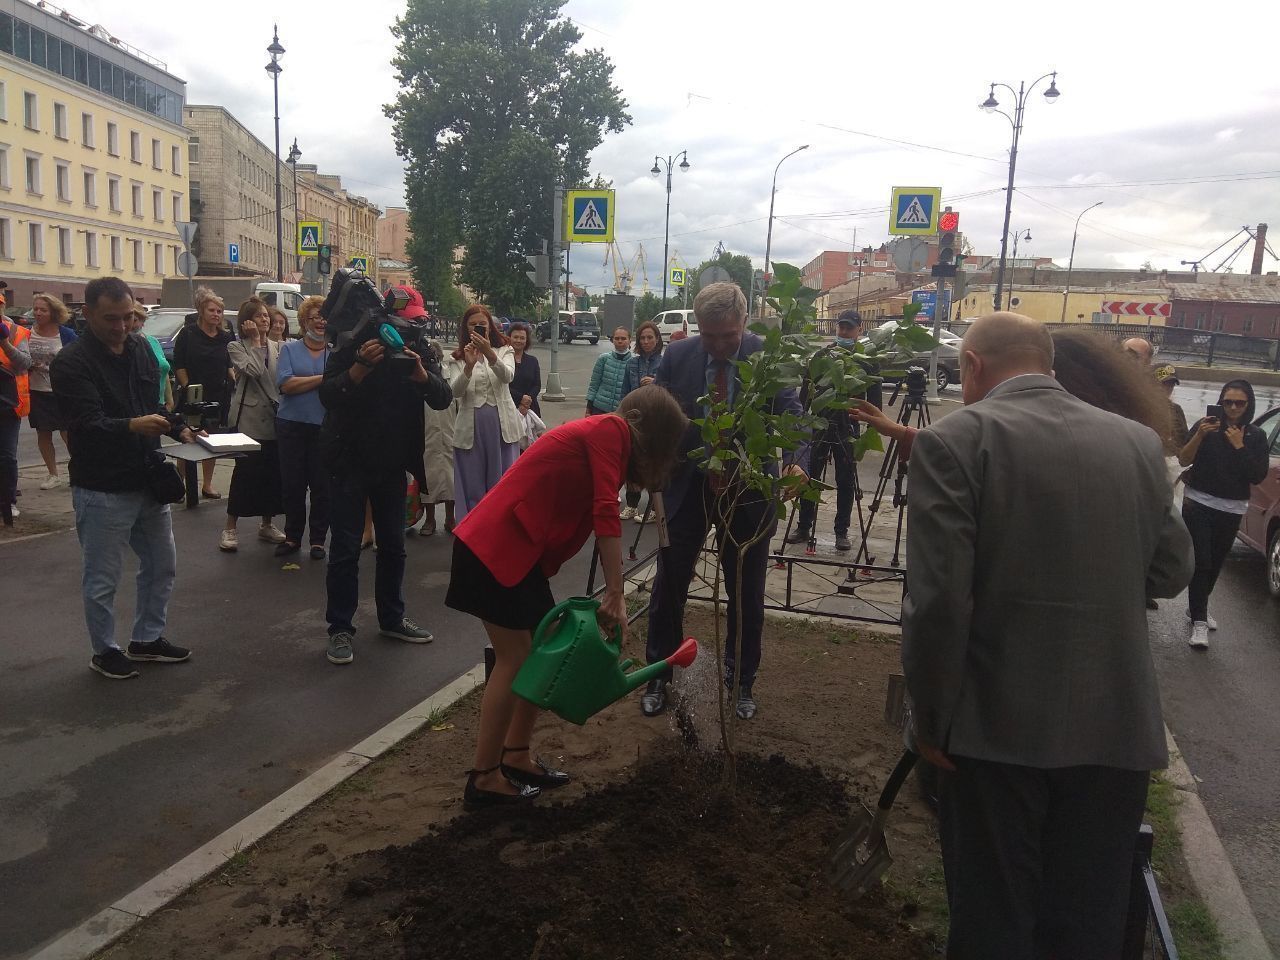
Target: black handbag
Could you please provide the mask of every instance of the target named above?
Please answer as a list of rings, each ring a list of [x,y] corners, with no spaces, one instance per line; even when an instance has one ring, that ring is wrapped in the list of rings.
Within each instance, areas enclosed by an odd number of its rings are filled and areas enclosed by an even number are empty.
[[[146,486],[151,495],[161,504],[175,504],[183,501],[187,493],[181,469],[158,451],[151,451],[146,454]]]

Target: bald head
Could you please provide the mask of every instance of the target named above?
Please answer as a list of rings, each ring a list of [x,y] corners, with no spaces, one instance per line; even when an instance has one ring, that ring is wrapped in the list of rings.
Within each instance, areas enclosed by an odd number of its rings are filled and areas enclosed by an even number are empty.
[[[998,312],[983,317],[976,321],[965,334],[962,349],[962,383],[965,402],[972,403],[982,399],[991,389],[1010,378],[1025,374],[1040,374],[1051,375],[1054,355],[1053,343],[1048,331],[1043,324],[1028,317],[1010,312]]]
[[[1153,359],[1154,353],[1153,345],[1146,339],[1139,337],[1126,339],[1122,344],[1123,348],[1130,353],[1143,364],[1149,365]]]

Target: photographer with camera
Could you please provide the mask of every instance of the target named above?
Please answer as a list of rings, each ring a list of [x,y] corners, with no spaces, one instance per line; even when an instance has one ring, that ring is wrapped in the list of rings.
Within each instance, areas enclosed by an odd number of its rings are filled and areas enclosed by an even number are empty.
[[[326,336],[333,349],[318,394],[326,411],[321,430],[321,454],[331,479],[330,553],[327,571],[328,660],[339,665],[353,661],[354,620],[359,594],[359,562],[366,501],[370,502],[377,541],[375,596],[380,635],[413,643],[430,643],[432,635],[406,616],[402,588],[405,563],[404,520],[407,473],[421,474],[425,431],[423,402],[437,410],[449,407],[454,397],[427,345],[425,323],[395,316],[406,300],[402,291],[392,287],[385,301],[365,275],[344,269],[337,271],[321,313],[327,320]]]
[[[181,418],[165,410],[160,401],[159,367],[145,339],[132,333],[134,300],[130,288],[116,276],[92,280],[85,288],[86,333],[57,353],[50,368],[51,381],[68,425],[70,458],[69,471],[78,537],[82,547],[84,568],[82,586],[86,622],[93,651],[91,669],[110,679],[125,679],[139,675],[132,661],[184,662],[190,651],[174,645],[162,636],[177,569],[169,503],[183,495],[177,472],[159,453],[159,438],[165,434],[188,443],[195,438]],[[121,550],[127,543],[139,557],[133,638],[124,653],[114,638],[114,598],[122,571]]]

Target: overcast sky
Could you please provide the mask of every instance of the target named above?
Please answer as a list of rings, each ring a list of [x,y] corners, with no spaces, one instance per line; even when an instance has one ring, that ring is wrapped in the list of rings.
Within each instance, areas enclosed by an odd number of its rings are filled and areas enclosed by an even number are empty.
[[[1105,202],[1083,219],[1076,254],[1077,266],[1179,268],[1179,261],[1202,258],[1246,224],[1273,223],[1273,249],[1280,250],[1280,72],[1253,39],[1280,34],[1280,3],[1248,1],[1225,14],[1180,0],[1158,7],[1124,2],[988,3],[710,2],[569,0],[563,11],[583,28],[583,45],[605,49],[635,122],[624,133],[606,138],[591,162],[618,190],[617,236],[625,259],[643,242],[652,284],[660,286],[665,190],[649,173],[654,157],[688,150],[691,170],[673,179],[670,226],[673,255],[693,267],[718,243],[763,262],[771,178],[778,159],[801,144],[810,146],[780,168],[772,259],[802,265],[822,250],[879,243],[887,238],[887,205],[892,185],[936,185],[961,216],[961,229],[979,254],[998,254],[1011,129],[1005,118],[978,110],[992,80],[1017,85],[1056,69],[1061,97],[1050,105],[1037,92],[1028,99],[1011,226],[1033,232],[1018,250],[1067,262],[1075,216],[1095,201]],[[73,13],[158,57],[187,82],[188,102],[223,104],[267,144],[272,140],[271,83],[264,67],[274,17],[286,52],[280,82],[283,145],[297,138],[304,158],[382,206],[403,203],[403,168],[380,107],[396,96],[389,26],[404,6],[392,0],[364,0],[358,6],[255,1],[67,0]],[[594,288],[613,279],[601,245],[575,245],[571,264],[576,280]],[[1213,268],[1236,246],[1231,243],[1205,265]],[[1247,273],[1249,249],[1234,264]]]

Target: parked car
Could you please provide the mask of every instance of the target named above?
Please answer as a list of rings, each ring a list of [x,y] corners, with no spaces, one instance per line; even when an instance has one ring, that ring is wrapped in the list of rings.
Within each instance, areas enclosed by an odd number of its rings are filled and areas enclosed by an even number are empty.
[[[1263,554],[1266,560],[1265,571],[1268,590],[1273,597],[1280,598],[1280,405],[1269,410],[1254,421],[1266,434],[1269,447],[1270,467],[1263,482],[1251,488],[1250,502],[1239,531],[1238,536],[1244,543]]]
[[[940,338],[936,379],[937,387],[940,393],[952,384],[959,384],[961,380],[960,367],[960,351],[958,343],[950,343],[944,338]],[[908,359],[904,358],[900,363],[896,363],[895,369],[905,369],[906,366],[918,364],[928,369],[932,351],[924,351],[915,354]],[[889,321],[879,326],[875,332],[892,329],[897,326],[897,321]],[[898,383],[902,378],[885,376],[885,384],[890,385]],[[867,342],[868,337],[863,337],[863,343]],[[931,333],[930,329],[922,327]]]
[[[673,333],[682,332],[689,336],[698,335],[699,329],[693,310],[669,310],[658,314],[651,319],[659,328],[663,336],[664,342],[669,342]]]
[[[147,334],[153,337],[159,342],[166,357],[172,362],[175,336],[187,325],[189,316],[194,321],[196,314],[186,308],[159,307],[149,311],[143,330]]]
[[[569,344],[578,339],[588,339],[592,345],[598,344],[600,333],[598,321],[595,314],[588,311],[559,311],[559,338],[562,343]],[[550,319],[538,324],[537,337],[540,342],[547,342],[550,338]]]

